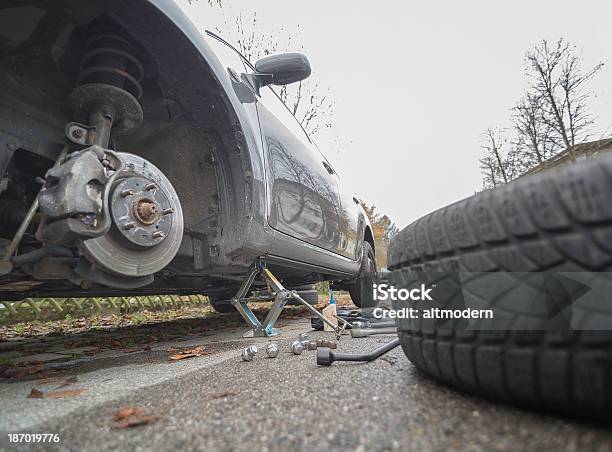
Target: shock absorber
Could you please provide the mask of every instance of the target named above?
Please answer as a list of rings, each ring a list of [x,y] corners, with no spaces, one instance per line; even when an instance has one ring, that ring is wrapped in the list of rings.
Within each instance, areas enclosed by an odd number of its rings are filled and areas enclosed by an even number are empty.
[[[104,148],[108,147],[111,132],[120,134],[127,133],[135,128],[142,122],[143,114],[140,102],[143,92],[141,84],[144,74],[143,66],[134,55],[134,48],[130,41],[124,37],[117,30],[107,27],[99,27],[93,26],[84,45],[84,52],[80,61],[79,72],[76,82],[76,86],[69,96],[69,102],[75,114],[80,121],[89,123],[90,127],[85,144],[96,144]]]

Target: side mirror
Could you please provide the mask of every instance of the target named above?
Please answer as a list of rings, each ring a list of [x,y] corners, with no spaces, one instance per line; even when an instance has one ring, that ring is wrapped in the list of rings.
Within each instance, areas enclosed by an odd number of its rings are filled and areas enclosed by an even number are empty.
[[[268,74],[272,76],[271,82],[269,79],[267,84],[284,85],[295,83],[305,79],[309,77],[311,73],[311,67],[306,55],[299,53],[284,53],[282,54],[272,55],[259,59],[255,64],[256,72],[262,74]]]

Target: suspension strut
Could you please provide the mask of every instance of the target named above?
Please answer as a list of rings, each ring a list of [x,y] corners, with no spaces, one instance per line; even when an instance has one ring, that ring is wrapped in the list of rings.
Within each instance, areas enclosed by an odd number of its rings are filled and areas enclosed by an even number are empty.
[[[143,113],[140,102],[143,93],[141,82],[144,76],[143,66],[134,55],[134,46],[115,29],[94,26],[90,29],[89,36],[85,43],[83,56],[80,61],[79,72],[76,82],[76,86],[69,96],[69,103],[79,121],[90,123],[87,137],[82,144],[97,145],[103,148],[108,148],[111,130],[115,133],[126,134],[142,123]]]

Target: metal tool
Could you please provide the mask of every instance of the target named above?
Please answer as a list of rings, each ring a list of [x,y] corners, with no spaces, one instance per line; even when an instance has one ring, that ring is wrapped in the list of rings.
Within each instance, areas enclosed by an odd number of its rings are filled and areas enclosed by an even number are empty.
[[[317,340],[315,341],[310,341],[307,346],[308,351],[309,350],[315,350],[321,347],[326,347],[332,349],[336,349],[337,347],[337,342],[330,340]]]
[[[274,342],[267,344],[266,351],[266,353],[269,358],[275,358],[278,356],[279,350],[278,344]]]
[[[335,361],[343,361],[366,362],[374,360],[400,345],[400,340],[397,338],[369,353],[359,354],[351,354],[334,352],[327,348],[319,348],[317,351],[317,364],[323,366],[330,366]]]
[[[355,327],[350,330],[351,337],[355,338],[359,338],[366,337],[371,335],[386,334],[397,334],[397,329],[394,325],[393,327],[379,328],[355,328]]]
[[[301,342],[299,341],[294,341],[291,345],[290,349],[292,353],[296,355],[300,355],[303,353],[304,349],[304,348]]]
[[[243,361],[252,361],[257,353],[258,353],[258,349],[256,345],[251,345],[251,346],[244,348],[241,355]]]
[[[302,345],[304,349],[307,349],[310,341],[309,336],[307,333],[301,333],[299,336],[298,340]]]
[[[335,325],[307,302],[301,298],[297,292],[286,290],[265,265],[265,260],[262,256],[254,262],[247,276],[240,287],[237,293],[231,300],[232,304],[251,328],[252,329],[243,334],[243,337],[266,337],[278,335],[281,332],[273,326],[285,306],[289,300],[296,300],[324,322],[333,328],[338,339],[348,324],[344,319],[339,319],[342,323],[342,327]],[[248,305],[249,299],[246,297],[254,281],[257,276],[260,276],[267,285],[271,287],[274,293],[274,300],[272,306],[263,323],[260,322]]]
[[[396,325],[395,321],[375,322],[369,322],[371,321],[364,322],[360,321],[356,321],[351,324],[353,329],[354,328],[382,328],[395,327]]]

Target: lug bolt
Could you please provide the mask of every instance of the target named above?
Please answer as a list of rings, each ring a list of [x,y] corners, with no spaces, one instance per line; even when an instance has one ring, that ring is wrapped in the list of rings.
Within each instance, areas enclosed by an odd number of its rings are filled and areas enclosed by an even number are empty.
[[[120,192],[120,195],[125,198],[126,197],[134,194],[133,190],[129,189],[125,189]]]
[[[251,346],[244,348],[241,355],[243,361],[252,361],[257,353],[258,353],[258,349],[256,345],[251,345]]]
[[[269,358],[275,358],[278,356],[279,350],[277,343],[273,342],[267,345],[266,349],[266,353]]]
[[[156,185],[157,184],[152,183],[148,183],[150,184],[145,185],[145,190],[149,191],[157,188]]]
[[[290,349],[293,354],[297,355],[301,355],[304,350],[304,348],[301,342],[299,341],[294,341],[291,345]]]
[[[129,222],[124,224],[124,229],[129,230],[135,227],[135,224],[133,222]]]
[[[298,341],[302,344],[303,348],[307,348],[308,346],[309,341],[309,337],[307,333],[301,333],[299,336]]]
[[[164,233],[161,231],[155,231],[152,235],[153,238],[155,239],[164,237]]]
[[[162,211],[162,215],[166,215],[174,213],[174,209],[172,208],[167,208]]]

